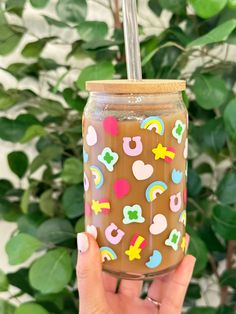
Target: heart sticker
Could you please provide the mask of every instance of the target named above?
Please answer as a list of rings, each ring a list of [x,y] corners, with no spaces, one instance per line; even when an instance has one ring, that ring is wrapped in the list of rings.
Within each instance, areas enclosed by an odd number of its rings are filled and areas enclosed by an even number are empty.
[[[153,219],[153,223],[150,227],[149,229],[151,234],[156,235],[157,235],[163,232],[167,227],[167,221],[165,216],[161,214],[156,214]]]
[[[134,162],[132,166],[132,170],[134,175],[137,180],[145,180],[152,176],[153,172],[153,168],[152,165],[148,164],[145,165],[143,161],[139,160],[138,160]]]
[[[90,146],[94,146],[97,142],[97,134],[95,128],[93,126],[89,126],[87,131],[86,140],[87,144]]]
[[[103,124],[103,126],[106,132],[107,133],[112,135],[113,136],[117,136],[118,134],[118,123],[116,118],[112,116],[108,116],[104,119]]]
[[[116,195],[118,199],[122,198],[128,194],[130,190],[130,185],[128,181],[129,180],[123,179],[120,179],[116,180],[113,187]]]

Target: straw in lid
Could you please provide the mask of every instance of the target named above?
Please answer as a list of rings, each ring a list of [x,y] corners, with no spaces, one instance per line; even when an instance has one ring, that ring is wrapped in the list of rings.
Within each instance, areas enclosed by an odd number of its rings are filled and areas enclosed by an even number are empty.
[[[88,81],[86,83],[86,89],[91,92],[113,93],[116,94],[131,94],[133,93],[138,94],[169,93],[173,93],[182,91],[186,89],[186,80],[151,80],[147,79],[148,80],[110,80]]]

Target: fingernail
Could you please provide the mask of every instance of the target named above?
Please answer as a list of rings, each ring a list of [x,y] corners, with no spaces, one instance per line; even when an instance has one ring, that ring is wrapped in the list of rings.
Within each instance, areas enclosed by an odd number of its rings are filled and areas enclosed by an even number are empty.
[[[77,245],[79,253],[84,253],[88,250],[89,246],[89,243],[87,235],[84,233],[78,233],[77,236]]]
[[[87,225],[86,230],[86,232],[93,236],[95,240],[96,238],[97,240],[97,228],[93,225]]]

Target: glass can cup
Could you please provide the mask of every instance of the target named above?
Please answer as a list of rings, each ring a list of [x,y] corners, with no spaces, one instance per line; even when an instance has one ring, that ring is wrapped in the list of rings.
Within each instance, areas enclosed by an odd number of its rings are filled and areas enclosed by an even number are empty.
[[[146,80],[138,81],[115,80],[111,81],[93,81],[87,82],[87,89],[90,93],[89,99],[84,111],[83,120],[83,148],[84,168],[85,218],[86,230],[96,236],[99,247],[104,270],[121,278],[132,279],[148,279],[169,272],[179,264],[185,255],[187,244],[185,231],[187,194],[186,185],[187,176],[188,124],[188,115],[182,97],[182,92],[186,87],[185,81],[177,80]]]

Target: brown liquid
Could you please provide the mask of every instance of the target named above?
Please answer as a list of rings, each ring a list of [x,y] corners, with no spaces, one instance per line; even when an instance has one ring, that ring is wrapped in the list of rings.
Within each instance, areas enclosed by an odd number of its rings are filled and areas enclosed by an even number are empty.
[[[86,225],[93,225],[97,228],[98,236],[97,240],[100,247],[106,246],[113,249],[117,256],[116,260],[106,260],[103,264],[104,270],[118,274],[122,276],[126,274],[136,274],[145,277],[160,274],[173,268],[181,261],[184,255],[184,249],[181,248],[182,239],[185,234],[185,227],[183,223],[179,221],[180,213],[185,209],[186,205],[184,201],[184,191],[186,187],[186,161],[183,154],[187,135],[187,127],[183,134],[181,143],[179,144],[172,134],[172,129],[174,128],[176,120],[181,120],[186,126],[187,124],[186,110],[174,113],[160,116],[164,123],[165,127],[163,136],[157,134],[154,129],[150,130],[140,128],[140,121],[118,121],[118,128],[119,132],[117,136],[113,136],[105,132],[102,121],[84,118],[84,148],[89,157],[88,162],[85,162],[84,169],[89,181],[89,188],[85,195],[85,203],[92,205],[92,200],[106,199],[110,201],[111,207],[109,214],[99,213],[96,215],[92,210],[92,214],[86,217]],[[137,223],[123,224],[123,209],[126,205],[131,206],[136,204],[140,205],[142,209],[142,215],[145,219],[144,223]],[[140,135],[143,146],[142,153],[137,156],[132,157],[124,153],[123,146],[123,137],[134,137]],[[140,235],[147,241],[145,246],[140,253],[141,258],[130,261],[125,251],[129,249],[131,239],[135,233]],[[140,160],[152,166],[154,170],[150,178],[143,180],[137,180],[134,175],[132,170],[132,166],[135,160]],[[105,147],[109,147],[112,151],[117,153],[119,158],[112,172],[108,171],[104,164],[98,161],[98,157]],[[152,149],[156,148],[159,143],[167,147],[173,147],[175,150],[175,156],[172,162],[169,163],[162,159],[155,160]],[[152,202],[148,202],[145,195],[147,187],[154,181],[163,181],[168,187],[166,191],[156,197]],[[110,224],[113,223],[126,234],[118,244],[111,244],[107,239],[105,235],[105,230]],[[159,234],[155,235],[151,234],[149,229],[151,224],[153,224],[153,217],[158,214],[163,214],[167,220],[167,228]],[[122,198],[117,198],[114,188],[114,182],[118,179],[127,179],[131,188],[128,194]],[[95,188],[94,179],[90,169],[90,165],[96,165],[102,172],[104,176],[104,184],[98,189]],[[173,229],[180,231],[181,235],[177,251],[165,243]],[[146,264],[155,249],[162,253],[162,261],[156,268],[149,268]],[[176,212],[170,211],[170,196],[181,191],[181,208]],[[88,146],[85,139],[89,126],[93,126],[97,134],[97,143],[92,146]],[[174,168],[182,172],[182,179],[179,184],[175,184],[172,180],[171,173]],[[134,142],[131,142],[129,147],[134,148]],[[115,237],[116,232],[112,233]]]

